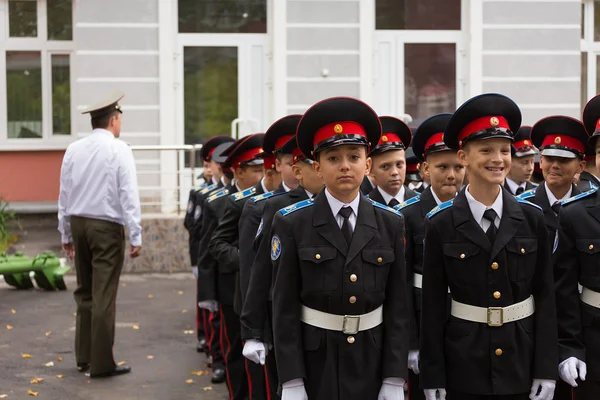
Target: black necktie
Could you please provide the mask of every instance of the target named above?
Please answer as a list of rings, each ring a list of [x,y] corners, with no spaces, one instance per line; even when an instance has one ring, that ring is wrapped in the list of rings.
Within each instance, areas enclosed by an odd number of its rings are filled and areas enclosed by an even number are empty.
[[[393,208],[394,207],[399,204],[401,203],[395,198],[392,198],[389,203],[388,206]]]
[[[561,203],[560,201],[556,201],[551,207],[551,208],[556,215],[558,215],[561,207]]]
[[[486,232],[486,234],[490,242],[490,243],[494,244],[496,236],[497,230],[496,226],[495,225],[495,220],[497,216],[497,214],[493,209],[489,209],[484,212],[483,217],[489,221],[490,221],[490,225]]]
[[[524,192],[524,188],[522,187],[518,187],[516,191],[516,195],[519,195],[523,193]]]
[[[344,218],[343,223],[341,229],[343,235],[348,245],[350,245],[353,233],[349,222],[349,218],[353,211],[351,207],[342,207],[339,212],[339,216],[340,215]]]

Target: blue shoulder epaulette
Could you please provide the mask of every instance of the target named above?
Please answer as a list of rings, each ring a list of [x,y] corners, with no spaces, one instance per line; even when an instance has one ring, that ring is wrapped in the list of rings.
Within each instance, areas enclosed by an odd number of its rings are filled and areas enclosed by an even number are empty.
[[[543,209],[539,206],[533,203],[526,200],[527,199],[522,198],[519,196],[518,196],[514,198],[520,203],[529,205],[537,208],[540,210],[542,210]]]
[[[514,196],[520,199],[526,200],[535,196],[536,190],[537,189],[531,189],[529,190],[524,192],[517,196]]]
[[[408,206],[416,203],[420,201],[420,195],[417,195],[407,200],[402,203],[395,206],[394,209],[398,210],[399,211]]]
[[[563,206],[590,195],[597,192],[598,191],[598,187],[592,189],[585,192],[579,194],[568,199],[562,201],[561,204]]]
[[[235,202],[236,201],[246,198],[250,196],[256,192],[256,188],[254,187],[252,187],[240,192],[238,192],[236,193],[231,196]]]
[[[217,199],[218,198],[228,195],[230,191],[228,190],[230,189],[223,189],[221,190],[220,190],[208,197],[207,202],[209,203]]]
[[[440,204],[432,209],[427,215],[428,218],[430,218],[437,214],[441,211],[446,209],[452,206],[453,202],[454,199],[447,201]]]
[[[296,211],[313,205],[314,204],[314,200],[312,199],[308,199],[291,205],[281,209],[278,211],[284,216],[286,216]]]
[[[209,184],[210,183],[206,182],[205,183],[198,185],[197,184],[194,188],[195,191],[203,190],[202,189],[206,188]]]
[[[283,194],[288,193],[284,191],[274,192],[276,191],[269,191],[271,192],[264,193],[257,196],[252,197],[251,200],[255,203],[259,202],[259,201],[267,199]]]
[[[206,194],[215,189],[217,189],[218,184],[212,184],[200,190],[201,195],[202,194]]]
[[[374,206],[378,208],[382,209],[397,215],[402,217],[402,213],[399,211],[386,205],[380,203],[371,199],[369,199],[373,205]]]
[[[597,189],[598,187],[599,186],[594,183],[595,182],[589,181],[589,185],[590,189]]]

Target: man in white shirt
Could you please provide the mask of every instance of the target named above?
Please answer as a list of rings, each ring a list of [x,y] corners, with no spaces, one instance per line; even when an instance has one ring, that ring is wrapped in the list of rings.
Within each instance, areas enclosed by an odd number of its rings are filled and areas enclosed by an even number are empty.
[[[78,370],[83,373],[89,369],[91,378],[114,376],[130,372],[130,366],[116,366],[112,352],[115,329],[115,302],[119,279],[125,256],[125,226],[128,230],[130,244],[129,257],[134,258],[140,255],[142,245],[141,210],[137,184],[135,163],[132,152],[126,143],[118,139],[121,131],[121,107],[118,103],[123,97],[123,92],[116,92],[82,112],[91,114],[93,131],[91,135],[70,145],[65,154],[61,170],[58,218],[63,250],[68,257],[75,260],[78,286],[74,294],[77,305],[76,334],[76,358]]]
[[[515,136],[511,154],[512,158],[511,167],[505,180],[505,188],[514,195],[519,195],[526,191],[533,189],[536,186],[530,182],[534,169],[534,157],[537,152],[531,140],[531,127],[525,126],[521,126]]]

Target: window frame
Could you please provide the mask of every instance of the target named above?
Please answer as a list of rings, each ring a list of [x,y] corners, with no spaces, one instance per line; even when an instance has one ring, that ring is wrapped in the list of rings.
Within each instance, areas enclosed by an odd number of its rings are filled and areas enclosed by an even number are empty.
[[[75,86],[76,82],[73,65],[75,50],[74,40],[47,40],[47,0],[36,0],[37,8],[37,27],[38,37],[33,38],[9,38],[9,0],[0,0],[0,151],[7,150],[63,150],[76,139],[76,109]],[[6,55],[10,51],[31,51],[40,52],[40,58],[42,74],[42,138],[8,138],[7,123],[8,123],[7,106]],[[51,58],[53,54],[64,54],[69,55],[70,101],[69,108],[71,112],[71,133],[66,135],[53,135],[52,98],[52,69]],[[72,1],[72,29],[75,30],[75,15],[76,1]]]
[[[597,88],[597,61],[600,56],[600,41],[594,41],[594,12],[595,4],[594,0],[583,0],[582,3],[584,7],[583,24],[583,38],[581,38],[581,53],[587,53],[587,70],[586,74],[587,80],[585,83],[586,92],[585,103],[594,96],[595,96]],[[585,104],[581,104],[582,110]]]

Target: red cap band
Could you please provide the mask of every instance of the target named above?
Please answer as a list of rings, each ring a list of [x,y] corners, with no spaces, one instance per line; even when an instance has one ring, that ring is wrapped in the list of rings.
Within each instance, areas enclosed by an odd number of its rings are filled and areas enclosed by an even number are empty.
[[[578,140],[570,136],[559,134],[550,134],[545,137],[540,147],[544,148],[542,147],[553,145],[559,145],[566,148],[573,149],[581,153],[585,153],[585,145]]]
[[[459,144],[466,138],[472,134],[486,129],[499,128],[510,129],[509,125],[507,121],[504,117],[500,116],[486,116],[477,119],[471,122],[464,127],[460,132],[458,136]]]
[[[426,142],[424,148],[424,152],[426,152],[428,148],[437,144],[441,142],[443,142],[443,132],[439,132],[432,135]]]
[[[285,135],[277,139],[275,145],[275,151],[282,148],[291,138],[295,136],[295,134],[291,134],[289,135]]]
[[[263,157],[264,163],[264,168],[267,169],[275,169],[276,165],[276,156],[268,154],[269,155],[265,154]]]
[[[526,147],[533,147],[533,144],[531,140],[527,139],[520,141],[514,143],[513,145],[517,150]]]
[[[321,142],[339,135],[359,135],[367,138],[366,132],[363,126],[355,122],[349,121],[342,122],[338,122],[329,124],[319,129],[314,136],[313,141],[313,145],[315,149]]]
[[[212,159],[212,155],[216,148],[215,146],[213,149],[212,147],[211,151],[210,149],[208,154],[207,156],[207,159],[210,160]]]
[[[406,171],[409,172],[417,172],[418,170],[419,163],[415,164],[407,164],[406,167]]]
[[[594,132],[600,129],[600,120],[599,118],[596,124],[595,129],[595,131]]]
[[[262,152],[262,148],[256,147],[258,148],[253,148],[243,153],[242,153],[236,157],[231,161],[231,165],[234,170],[238,168],[239,168],[240,164],[244,162],[249,161],[256,157],[256,155],[257,155]]]
[[[379,141],[377,145],[383,145],[389,143],[403,143],[399,137],[396,133],[388,132],[386,133],[382,133],[382,134]]]
[[[295,147],[292,152],[292,162],[295,163],[299,161],[299,160],[305,156],[303,154],[299,147]]]
[[[591,155],[589,156],[585,156],[584,160],[587,161],[595,160],[596,158],[596,156],[595,155]]]

